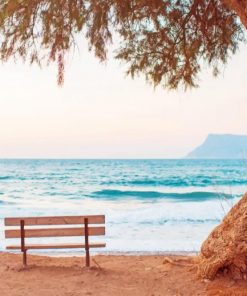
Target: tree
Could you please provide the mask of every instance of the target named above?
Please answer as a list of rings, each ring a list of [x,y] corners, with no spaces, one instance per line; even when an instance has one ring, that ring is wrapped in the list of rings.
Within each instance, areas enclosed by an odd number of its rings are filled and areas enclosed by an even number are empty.
[[[239,17],[242,23],[245,27],[247,30],[247,1],[245,0],[223,0],[226,6],[230,9],[234,11]]]
[[[81,34],[87,39],[89,48],[101,62],[107,59],[107,50],[115,35],[120,41],[119,45],[116,50],[116,58],[129,64],[127,73],[134,77],[140,74],[144,74],[147,80],[155,85],[161,84],[174,90],[180,86],[187,87],[197,87],[197,77],[204,63],[212,68],[214,76],[218,74],[221,65],[226,63],[229,57],[234,54],[240,44],[244,39],[244,31],[239,19],[246,25],[246,9],[244,14],[241,7],[246,8],[246,1],[236,0],[120,0],[1,0],[0,5],[0,60],[5,61],[12,57],[23,59],[31,63],[45,64],[51,62],[58,62],[58,83],[62,85],[64,78],[64,56],[76,45],[75,38]]]
[[[223,220],[221,224],[216,227],[202,245],[199,257],[198,271],[200,276],[205,278],[212,279],[220,272],[228,273],[232,277],[235,279],[247,279],[247,192],[242,198],[230,211]]]

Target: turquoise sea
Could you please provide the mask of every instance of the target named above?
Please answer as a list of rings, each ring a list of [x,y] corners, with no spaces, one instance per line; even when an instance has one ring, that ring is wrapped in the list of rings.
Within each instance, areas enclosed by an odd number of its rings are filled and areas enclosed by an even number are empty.
[[[221,220],[233,204],[237,202],[242,194],[247,191],[247,160],[198,160],[178,159],[176,160],[0,160],[0,251],[4,250],[6,242],[3,233],[3,218],[9,216],[65,215],[106,214],[106,230],[107,234],[105,238],[96,238],[96,241],[107,241],[107,247],[99,252],[153,252],[198,251],[202,242],[210,232]]]

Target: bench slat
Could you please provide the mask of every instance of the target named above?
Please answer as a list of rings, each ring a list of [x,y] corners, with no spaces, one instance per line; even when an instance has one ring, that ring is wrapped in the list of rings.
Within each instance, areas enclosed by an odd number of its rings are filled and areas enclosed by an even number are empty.
[[[27,245],[26,244],[25,249],[29,250],[32,249],[55,249],[72,248],[85,248],[85,244],[52,244],[46,245],[40,244],[30,244],[32,245]],[[99,248],[104,247],[107,245],[104,243],[90,243],[89,246],[91,248]],[[22,246],[18,245],[9,245],[11,246],[7,246],[6,249],[11,250],[20,250]]]
[[[25,221],[25,225],[58,225],[75,224],[73,225],[80,224],[84,224],[84,218],[88,218],[88,224],[104,224],[105,222],[105,215],[88,215],[86,216],[66,216],[36,217],[24,217],[6,218],[4,219],[5,223],[5,226],[19,226],[20,224],[20,220],[24,220]]]
[[[60,228],[30,229],[25,229],[25,236],[26,238],[37,237],[55,237],[76,236],[83,236],[85,235],[85,231],[84,227],[78,227],[76,228]],[[90,236],[106,235],[105,234],[105,227],[88,227],[89,235]],[[20,229],[13,229],[9,230],[5,230],[5,237],[8,238],[19,238],[21,237],[21,233]]]

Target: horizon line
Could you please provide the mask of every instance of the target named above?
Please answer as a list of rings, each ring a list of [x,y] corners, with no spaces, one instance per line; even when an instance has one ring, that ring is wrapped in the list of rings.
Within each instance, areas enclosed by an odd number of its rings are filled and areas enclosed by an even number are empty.
[[[5,160],[247,160],[247,156],[246,158],[191,158],[187,157],[167,158],[96,158],[72,158],[74,157],[68,158],[52,158],[48,157],[48,158],[43,157],[37,158],[35,157],[33,158],[16,157],[12,158],[8,157],[6,158],[0,158],[0,161]]]

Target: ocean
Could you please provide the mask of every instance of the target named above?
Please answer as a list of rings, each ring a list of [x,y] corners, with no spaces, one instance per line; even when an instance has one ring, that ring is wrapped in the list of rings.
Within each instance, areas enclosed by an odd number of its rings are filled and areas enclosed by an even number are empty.
[[[23,216],[106,214],[106,237],[90,238],[94,241],[103,241],[107,243],[107,248],[95,251],[99,253],[122,253],[196,252],[200,251],[200,246],[215,226],[220,223],[223,217],[247,190],[247,160],[192,160],[186,159],[164,160],[75,160],[0,160],[0,252],[5,249],[6,243],[3,224],[4,217]],[[60,238],[56,241],[66,242],[69,238]],[[55,240],[51,239],[31,239],[37,241],[44,241]],[[70,254],[72,250],[64,250],[61,252]],[[82,238],[72,238],[75,242]],[[49,249],[50,253],[59,251]],[[73,253],[82,251],[73,249]]]

